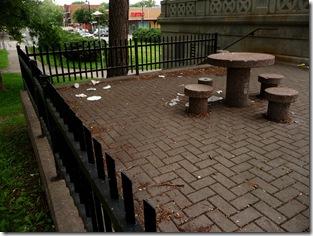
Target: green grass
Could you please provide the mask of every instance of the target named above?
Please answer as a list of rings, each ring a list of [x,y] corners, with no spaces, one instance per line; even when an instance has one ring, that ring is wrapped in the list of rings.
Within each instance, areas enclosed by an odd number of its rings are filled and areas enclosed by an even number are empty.
[[[7,50],[3,49],[0,49],[0,69],[4,69],[7,68],[8,64],[8,54]]]
[[[58,54],[46,56],[47,55],[43,55],[43,57],[37,56],[36,59],[43,62],[47,66],[49,61],[51,66],[53,69],[55,66],[60,67],[64,67],[66,71],[68,68],[73,69],[74,67],[77,71],[79,67],[83,70],[88,69],[96,69],[96,65],[99,70],[101,67],[101,61],[102,59],[102,67],[106,69],[106,61],[110,60],[106,56],[103,49],[102,50],[101,59],[99,54],[98,61],[86,62],[86,67],[84,62],[78,60],[74,61],[73,60],[69,60],[65,57]],[[138,45],[138,60],[139,64],[148,63],[159,62],[162,57],[162,46],[159,47],[158,45],[154,46],[154,44],[147,43],[143,42],[141,48],[141,44]],[[131,53],[129,49],[128,52],[129,62],[129,66],[131,66],[131,60],[134,67],[135,63],[135,49],[133,46]],[[155,69],[159,69],[159,64],[155,65],[143,66],[144,70]],[[31,54],[33,50],[30,47],[29,51]],[[61,71],[59,68],[58,72],[61,73]],[[114,56],[119,56],[118,54]],[[142,67],[140,65],[140,70]],[[38,50],[35,51],[38,53]]]
[[[6,91],[0,92],[0,186],[0,231],[7,232],[15,231],[16,232],[43,232],[54,231],[54,226],[48,208],[44,192],[41,185],[39,172],[30,141],[27,134],[27,128],[25,118],[23,114],[19,93],[22,88],[22,82],[19,74],[6,73],[8,74],[3,74]]]

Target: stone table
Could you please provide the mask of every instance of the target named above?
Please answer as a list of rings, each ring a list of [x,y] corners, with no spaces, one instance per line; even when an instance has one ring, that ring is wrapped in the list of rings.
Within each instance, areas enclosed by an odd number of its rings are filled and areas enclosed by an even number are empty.
[[[227,68],[227,77],[226,94],[225,103],[230,106],[237,107],[242,107],[247,106],[249,101],[248,96],[249,87],[250,73],[251,68],[258,67],[262,67],[266,66],[273,65],[275,61],[275,56],[268,54],[259,53],[237,52],[231,53],[223,53],[213,54],[208,56],[208,63],[213,65]]]

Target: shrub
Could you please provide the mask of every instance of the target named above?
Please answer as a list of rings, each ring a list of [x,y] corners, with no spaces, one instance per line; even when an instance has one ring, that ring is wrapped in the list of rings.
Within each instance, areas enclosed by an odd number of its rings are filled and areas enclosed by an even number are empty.
[[[144,41],[149,41],[150,39],[154,41],[155,40],[159,40],[161,36],[161,33],[159,29],[150,28],[152,29],[146,28],[139,28],[133,32],[133,37],[135,38],[142,39]]]

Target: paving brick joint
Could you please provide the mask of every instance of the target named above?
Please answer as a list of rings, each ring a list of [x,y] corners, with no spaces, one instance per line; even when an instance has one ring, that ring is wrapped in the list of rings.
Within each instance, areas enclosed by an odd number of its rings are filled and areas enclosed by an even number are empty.
[[[166,76],[166,72],[160,72],[166,78],[142,79],[116,81],[110,82],[111,89],[103,90],[104,83],[99,84],[96,91],[85,91],[91,85],[82,85],[79,89],[69,88],[58,89],[78,115],[92,130],[93,135],[101,141],[106,152],[109,152],[116,161],[118,171],[124,170],[134,182],[134,196],[137,201],[148,197],[158,210],[158,230],[170,232],[180,231],[185,232],[299,232],[310,231],[310,210],[309,115],[309,72],[290,65],[277,64],[269,67],[252,69],[250,82],[251,104],[244,108],[231,108],[219,103],[209,106],[209,116],[196,117],[187,115],[184,104],[188,102],[188,98],[176,94],[183,93],[185,84],[197,83],[199,76],[184,76],[184,70],[177,76]],[[278,73],[286,76],[281,85],[296,89],[299,93],[298,100],[290,106],[291,120],[288,124],[280,124],[266,120],[263,116],[267,109],[267,102],[253,96],[259,93],[260,85],[257,80],[257,75],[262,73]],[[225,76],[205,75],[214,78],[214,89],[223,91],[225,96]],[[103,96],[101,100],[92,102],[74,96],[82,92],[87,94]],[[170,107],[169,102],[176,97],[180,98],[176,105]]]

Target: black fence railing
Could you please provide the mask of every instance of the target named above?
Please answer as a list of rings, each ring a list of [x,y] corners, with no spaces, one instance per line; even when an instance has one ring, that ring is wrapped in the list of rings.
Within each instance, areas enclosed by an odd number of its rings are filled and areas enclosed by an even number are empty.
[[[115,166],[115,161],[109,154],[104,152],[100,142],[93,138],[91,132],[75,114],[63,99],[50,82],[50,77],[43,74],[37,65],[36,61],[32,60],[17,46],[17,50],[24,84],[41,123],[42,132],[48,139],[52,147],[56,163],[58,174],[55,179],[64,178],[84,223],[86,230],[94,232],[114,232],[118,231],[133,232],[143,231],[143,227],[137,223],[135,216],[132,183],[125,173],[121,172],[123,198],[120,197],[117,184]],[[156,231],[156,213],[154,208],[146,201],[144,201],[144,231],[149,232]]]
[[[97,41],[90,41],[75,43],[69,43],[49,48],[26,47],[25,50],[27,55],[37,62],[43,73],[50,76],[53,82],[60,82],[68,80],[73,80],[89,78],[106,78],[109,70],[125,69],[130,74],[134,73],[138,75],[142,71],[146,71],[196,65],[204,59],[210,54],[215,53],[217,49],[217,33],[211,34],[176,36],[165,37],[149,39],[144,41],[136,38],[123,41],[116,41],[110,46],[105,40]]]

